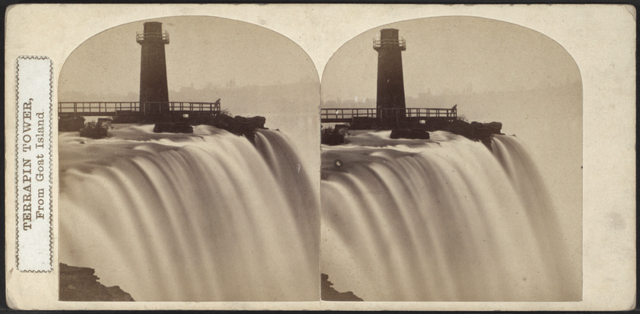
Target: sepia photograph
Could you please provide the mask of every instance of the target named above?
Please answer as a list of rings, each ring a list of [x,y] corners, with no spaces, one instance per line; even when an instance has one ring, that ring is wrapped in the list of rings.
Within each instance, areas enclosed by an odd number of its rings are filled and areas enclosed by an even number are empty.
[[[322,80],[322,270],[336,291],[347,290],[358,298],[370,301],[577,301],[581,300],[582,174],[582,82],[577,64],[562,46],[545,35],[520,26],[495,20],[471,17],[435,17],[400,22],[375,28],[357,36],[342,46],[327,63]],[[347,296],[328,292],[326,301]]]
[[[319,223],[318,191],[314,182],[317,172],[309,169],[311,162],[300,149],[317,150],[317,111],[319,83],[315,69],[305,53],[290,40],[270,30],[243,22],[213,17],[171,17],[125,24],[97,34],[76,48],[64,64],[60,74],[58,114],[60,249],[60,301],[297,301],[318,299]]]
[[[5,54],[5,257],[6,305],[16,310],[208,310],[579,311],[629,310],[636,307],[635,125],[636,109],[636,9],[629,5],[173,4],[20,4],[7,8]]]

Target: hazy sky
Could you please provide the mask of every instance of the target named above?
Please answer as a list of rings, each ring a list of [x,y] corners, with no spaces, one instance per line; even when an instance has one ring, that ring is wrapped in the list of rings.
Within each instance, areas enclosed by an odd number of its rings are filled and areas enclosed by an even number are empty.
[[[331,57],[324,70],[322,81],[322,101],[341,99],[376,98],[377,53],[372,47],[372,38],[379,36],[381,28],[398,28],[400,36],[406,40],[407,51],[402,52],[405,89],[406,97],[415,97],[430,90],[432,94],[438,94],[448,89],[454,92],[471,87],[474,92],[499,91],[518,91],[526,89],[552,87],[580,81],[580,74],[574,61],[564,48],[544,35],[523,27],[495,20],[470,17],[440,17],[405,21],[377,27],[361,34],[345,44]]]
[[[165,46],[169,90],[176,90],[191,86],[198,89],[211,85],[225,86],[228,81],[235,80],[235,86],[287,84],[301,82],[319,82],[318,74],[308,56],[300,47],[286,37],[260,26],[228,19],[209,17],[173,17],[152,19],[162,23],[163,30],[170,34],[170,43]],[[88,94],[105,95],[139,93],[141,47],[136,41],[136,32],[143,32],[143,21],[123,25],[104,31],[89,39],[72,52],[63,67],[59,88],[62,98],[68,90]]]

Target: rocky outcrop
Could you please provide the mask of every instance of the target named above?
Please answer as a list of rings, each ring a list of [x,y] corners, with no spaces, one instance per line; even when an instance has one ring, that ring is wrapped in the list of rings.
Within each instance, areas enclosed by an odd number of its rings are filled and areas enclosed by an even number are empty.
[[[329,275],[322,273],[321,276],[321,299],[327,301],[362,301],[364,300],[358,297],[351,291],[343,292],[339,292],[332,287],[333,283],[328,280]]]
[[[108,130],[112,128],[110,119],[99,118],[97,122],[89,122],[85,124],[84,128],[79,130],[81,137],[86,137],[96,139],[104,138],[108,136]]]
[[[502,128],[502,124],[498,122],[484,123],[475,122],[475,121],[470,124],[474,132],[474,136],[478,139],[489,137],[493,134],[500,134],[501,128]]]
[[[232,117],[223,113],[207,118],[205,124],[213,126],[217,128],[223,129],[237,135],[243,135],[254,144],[255,138],[255,131],[258,129],[266,129],[264,126],[266,122],[266,118],[261,116],[247,117],[238,116]]]
[[[341,145],[345,143],[344,139],[346,134],[348,133],[348,126],[344,125],[337,125],[333,128],[329,127],[321,130],[321,144],[330,145]]]
[[[429,133],[427,131],[418,129],[393,129],[390,135],[391,140],[392,139],[397,139],[401,138],[408,139],[429,139],[430,137]]]
[[[344,135],[340,134],[322,134],[321,137],[321,144],[330,145],[332,146],[337,145],[341,145],[345,143],[344,140]]]
[[[455,120],[445,127],[444,130],[456,134],[461,135],[473,140],[477,140],[483,142],[486,146],[490,148],[491,138],[492,134],[501,134],[502,123],[498,122],[484,123],[475,122],[470,123],[463,121],[459,120]]]
[[[107,287],[98,282],[99,277],[95,276],[95,271],[90,268],[69,266],[60,262],[59,279],[59,301],[134,301],[130,294],[125,292],[118,286]]]
[[[164,133],[162,132],[171,133],[193,133],[193,127],[188,124],[184,122],[175,122],[177,123],[169,122],[160,122],[155,124],[153,131],[155,133]]]
[[[266,122],[266,118],[261,116],[247,117],[238,116],[232,117],[223,113],[218,115],[214,116],[209,124],[215,127],[219,128],[224,129],[232,133],[239,135],[245,135],[249,133],[253,133],[257,129],[265,129],[264,125]]]

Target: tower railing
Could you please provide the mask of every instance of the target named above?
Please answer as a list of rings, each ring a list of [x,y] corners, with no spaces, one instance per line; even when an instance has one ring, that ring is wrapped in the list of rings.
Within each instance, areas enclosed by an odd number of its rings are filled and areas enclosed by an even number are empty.
[[[165,31],[166,32],[137,32],[136,35],[136,41],[139,43],[146,40],[151,39],[161,40],[162,41],[166,44],[168,44],[170,40],[169,37],[169,33]]]
[[[388,47],[399,47],[405,49],[406,49],[406,41],[401,37],[397,38],[399,39],[386,39],[374,38],[373,43],[373,47],[375,48]]]

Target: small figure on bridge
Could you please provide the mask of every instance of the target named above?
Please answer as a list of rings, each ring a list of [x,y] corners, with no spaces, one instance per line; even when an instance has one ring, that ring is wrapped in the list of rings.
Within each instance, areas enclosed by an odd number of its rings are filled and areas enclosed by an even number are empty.
[[[218,99],[214,102],[214,105],[220,105],[220,101],[221,99],[220,98]]]
[[[452,110],[456,110],[457,108],[457,104],[453,106],[452,109]]]

